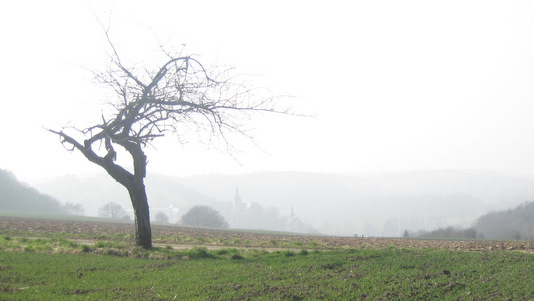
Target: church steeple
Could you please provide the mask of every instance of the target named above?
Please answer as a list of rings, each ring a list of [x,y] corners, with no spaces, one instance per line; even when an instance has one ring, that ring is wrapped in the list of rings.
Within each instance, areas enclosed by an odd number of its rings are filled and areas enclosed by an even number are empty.
[[[286,222],[286,230],[291,231],[295,231],[299,223],[299,219],[297,217],[294,212],[293,206],[291,206],[291,209],[290,214]]]
[[[241,210],[244,205],[244,204],[242,201],[240,196],[238,187],[236,185],[236,190],[234,198],[232,203],[233,205],[233,211]]]
[[[234,198],[234,202],[241,202],[241,198],[239,192],[238,186],[236,186],[236,189]]]

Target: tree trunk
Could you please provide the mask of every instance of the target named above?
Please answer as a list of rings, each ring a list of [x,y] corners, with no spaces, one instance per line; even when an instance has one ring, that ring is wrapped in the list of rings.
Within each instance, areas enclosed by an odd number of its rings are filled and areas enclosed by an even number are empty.
[[[144,183],[144,179],[146,176],[146,168],[147,162],[146,157],[142,149],[140,144],[126,141],[119,143],[131,154],[133,161],[134,173],[126,186],[129,192],[132,205],[134,210],[136,231],[136,245],[147,249],[152,247],[151,230],[149,208],[146,191]]]
[[[100,157],[91,149],[91,140],[85,140],[83,145],[64,133],[50,130],[54,133],[57,134],[64,139],[64,143],[70,143],[84,155],[88,160],[104,168],[112,178],[122,185],[128,190],[134,211],[136,231],[136,245],[145,248],[152,248],[150,218],[148,202],[144,181],[146,174],[146,170],[147,160],[140,144],[126,140],[122,141],[114,141],[118,144],[122,146],[129,152],[132,157],[134,165],[134,170],[133,174],[122,167],[114,163],[116,157],[116,153],[111,145],[111,140],[106,137],[106,147],[108,151],[107,155]]]
[[[135,228],[136,245],[145,248],[151,248],[152,246],[151,232],[150,217],[148,201],[146,192],[144,184],[142,178],[141,181],[135,183],[132,187],[128,188],[132,205],[134,210],[135,222]]]

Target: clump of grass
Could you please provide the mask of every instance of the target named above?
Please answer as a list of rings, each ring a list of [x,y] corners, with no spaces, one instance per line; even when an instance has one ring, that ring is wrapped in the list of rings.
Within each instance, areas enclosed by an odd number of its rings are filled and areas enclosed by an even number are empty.
[[[282,254],[287,257],[292,257],[296,255],[295,252],[294,252],[290,250],[285,250],[287,251],[283,251]]]
[[[111,248],[107,248],[109,249],[105,249],[102,254],[106,255],[115,256],[123,257],[128,256],[128,252],[125,252],[119,249]]]
[[[1,249],[5,249],[11,247],[13,244],[13,242],[10,236],[4,235],[0,238],[0,247]]]
[[[81,248],[82,252],[87,253],[91,252],[92,248],[90,246],[86,245],[81,245]]]
[[[184,236],[180,238],[179,237],[178,242],[187,244],[190,243],[194,242],[194,238],[193,238],[189,236]]]
[[[228,239],[219,239],[218,243],[221,245],[227,246],[232,245],[232,241]]]
[[[229,250],[227,249],[220,249],[222,250],[217,250],[216,253],[218,255],[225,255],[229,253]]]
[[[214,258],[214,256],[213,255],[209,253],[207,249],[203,247],[198,247],[200,248],[194,248],[190,250],[186,250],[185,253],[185,255],[189,257],[191,259],[197,259]]]
[[[245,253],[246,257],[255,258],[270,254],[269,252],[263,249],[247,249]]]
[[[195,238],[195,243],[200,244],[205,244],[209,242],[209,240],[203,237],[198,236],[200,237]]]
[[[95,246],[95,247],[99,248],[103,248],[106,247],[106,243],[102,241],[100,241],[96,243]]]
[[[243,251],[234,248],[232,249],[225,249],[215,250],[213,251],[216,256],[219,256],[219,258],[236,259],[242,259],[244,258],[243,253]]]
[[[120,241],[115,241],[117,240],[113,241],[99,241],[95,243],[95,247],[98,248],[103,249],[107,248],[124,249],[128,247],[130,245],[126,242]]]
[[[57,244],[59,246],[67,248],[77,248],[78,246],[78,244],[72,241],[65,238],[54,238],[50,240],[53,244]]]
[[[319,244],[315,241],[309,241],[307,245],[312,248],[316,248]]]

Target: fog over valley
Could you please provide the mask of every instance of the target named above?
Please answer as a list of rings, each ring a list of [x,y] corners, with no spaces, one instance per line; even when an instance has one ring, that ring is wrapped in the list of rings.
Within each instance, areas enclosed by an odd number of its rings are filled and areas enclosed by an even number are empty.
[[[268,172],[237,175],[211,175],[184,177],[176,177],[151,174],[147,176],[147,188],[152,218],[160,211],[169,216],[169,222],[174,223],[190,208],[196,205],[208,205],[218,210],[231,223],[229,227],[319,233],[331,235],[342,235],[399,236],[405,231],[433,230],[442,227],[451,226],[468,227],[480,216],[491,211],[508,209],[529,201],[534,201],[534,181],[527,178],[513,177],[486,171],[442,171],[436,170],[354,176],[322,173],[288,172]],[[61,201],[82,204],[87,215],[97,216],[98,208],[109,202],[115,202],[131,212],[131,206],[127,192],[104,174],[86,177],[69,175],[34,185],[38,190],[50,195]],[[303,224],[298,228],[291,228],[288,223],[292,213]],[[235,213],[241,208],[235,208],[236,191],[244,207],[241,213]]]
[[[131,300],[485,300],[534,300],[534,280],[531,276],[534,240],[534,0],[472,0],[288,1],[212,0],[190,1],[162,0],[4,1],[0,13],[0,81],[2,85],[0,138],[0,299],[5,300]]]
[[[479,224],[481,228],[460,235],[492,237],[534,237],[527,224],[517,224],[517,231],[482,232],[493,224],[509,226],[534,199],[534,62],[534,1],[422,1],[267,1],[181,1],[155,0],[149,4],[139,0],[36,1],[24,2],[11,1],[0,12],[0,27],[5,47],[0,48],[1,81],[5,87],[2,101],[0,169],[7,171],[0,196],[0,211],[27,209],[101,217],[107,207],[108,216],[136,220],[136,245],[146,248],[152,247],[150,222],[176,224],[192,207],[203,205],[200,210],[225,219],[218,224],[237,229],[256,229],[337,235],[400,236],[452,226],[465,229],[492,211],[506,211],[506,219],[497,214]]]

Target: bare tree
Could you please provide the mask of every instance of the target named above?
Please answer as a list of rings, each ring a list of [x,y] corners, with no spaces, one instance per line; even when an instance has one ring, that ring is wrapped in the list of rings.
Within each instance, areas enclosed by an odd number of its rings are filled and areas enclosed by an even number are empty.
[[[155,216],[156,221],[159,222],[163,223],[167,223],[169,222],[169,218],[166,213],[159,211]]]
[[[112,51],[111,64],[106,72],[96,73],[98,82],[111,88],[117,98],[108,102],[112,106],[111,114],[101,116],[101,120],[92,126],[83,129],[67,128],[49,131],[59,136],[62,144],[70,151],[78,150],[90,161],[104,168],[109,175],[127,189],[134,211],[136,230],[136,244],[145,248],[152,246],[149,210],[144,181],[147,170],[147,159],[144,150],[153,140],[171,133],[178,134],[189,131],[209,133],[210,137],[220,138],[229,151],[231,145],[226,138],[228,133],[238,133],[250,138],[241,122],[249,118],[251,112],[269,112],[288,113],[287,110],[277,111],[272,97],[254,97],[255,91],[229,77],[227,72],[216,69],[208,70],[193,56],[179,56],[175,57],[164,51],[167,60],[158,67],[141,70],[123,64],[113,44],[109,41]],[[116,163],[117,150],[123,149],[131,156],[133,163],[130,170]]]
[[[102,217],[114,219],[128,219],[129,217],[125,210],[118,204],[114,202],[108,202],[108,203],[103,206],[103,207],[99,208],[99,216]]]
[[[63,207],[63,208],[68,215],[76,215],[80,216],[83,215],[84,211],[84,209],[82,205],[80,204],[75,204],[71,202],[67,202]]]

